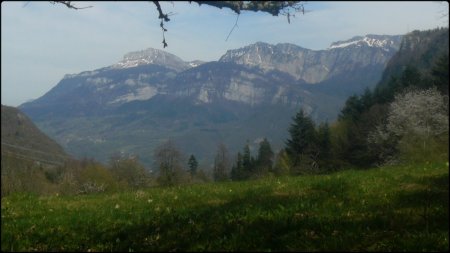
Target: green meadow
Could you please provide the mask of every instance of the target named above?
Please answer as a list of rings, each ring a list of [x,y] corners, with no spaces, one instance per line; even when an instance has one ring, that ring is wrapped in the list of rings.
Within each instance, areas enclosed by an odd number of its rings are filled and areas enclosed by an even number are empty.
[[[131,191],[111,194],[106,193],[74,196],[42,196],[27,194],[14,194],[1,199],[1,251],[8,251],[449,251],[449,170],[448,163],[403,166],[388,166],[367,170],[350,170],[324,175],[270,178],[240,182],[212,183]]]

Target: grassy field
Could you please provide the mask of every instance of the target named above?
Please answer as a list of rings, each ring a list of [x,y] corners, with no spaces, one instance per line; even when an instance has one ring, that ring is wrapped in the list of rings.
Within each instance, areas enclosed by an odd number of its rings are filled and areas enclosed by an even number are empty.
[[[243,182],[216,183],[168,188],[158,188],[120,193],[77,196],[52,196],[14,195],[1,199],[1,251],[254,251],[449,251],[449,163],[414,166],[388,167],[363,171],[350,170],[328,175],[273,178]]]

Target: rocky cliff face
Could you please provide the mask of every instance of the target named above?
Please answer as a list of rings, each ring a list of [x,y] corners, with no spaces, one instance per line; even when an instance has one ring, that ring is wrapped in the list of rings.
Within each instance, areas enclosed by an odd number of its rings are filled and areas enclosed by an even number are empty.
[[[272,45],[265,43],[259,42],[240,49],[230,50],[219,60],[225,62],[233,62],[249,66],[257,66],[265,70],[277,70],[288,73],[297,79],[313,84],[318,83],[339,75],[347,71],[354,71],[372,66],[382,65],[383,66],[398,49],[400,45],[401,36],[388,36],[369,35],[362,37],[355,37],[350,40],[332,43],[329,49],[316,51],[302,48],[292,44],[282,44]]]
[[[315,119],[332,121],[337,115],[347,96],[361,91],[366,87],[373,87],[379,79],[388,59],[394,54],[400,43],[400,36],[381,36],[369,35],[335,43],[325,50],[314,51],[291,44],[272,45],[260,42],[239,49],[227,51],[217,62],[186,62],[176,56],[160,50],[150,49],[126,54],[120,62],[101,69],[65,76],[55,87],[42,97],[31,102],[23,104],[20,108],[34,120],[40,128],[59,142],[71,153],[79,157],[91,155],[104,162],[110,154],[119,151],[137,154],[150,166],[152,149],[165,139],[172,138],[183,148],[207,160],[214,156],[215,145],[223,140],[233,153],[243,147],[243,140],[256,140],[267,136],[276,149],[283,145],[291,117],[301,107]]]

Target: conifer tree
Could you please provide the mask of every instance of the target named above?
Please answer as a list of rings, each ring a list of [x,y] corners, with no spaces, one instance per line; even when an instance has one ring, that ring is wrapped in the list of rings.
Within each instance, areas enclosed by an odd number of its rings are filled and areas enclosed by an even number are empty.
[[[316,140],[315,135],[315,129],[314,124],[311,118],[305,115],[302,109],[295,115],[294,121],[291,125],[289,129],[290,137],[286,143],[286,153],[290,156],[294,166],[298,166],[300,162],[300,157],[302,156],[309,155],[312,148]]]
[[[197,173],[198,163],[194,155],[191,155],[188,161],[188,164],[191,176],[193,176]]]

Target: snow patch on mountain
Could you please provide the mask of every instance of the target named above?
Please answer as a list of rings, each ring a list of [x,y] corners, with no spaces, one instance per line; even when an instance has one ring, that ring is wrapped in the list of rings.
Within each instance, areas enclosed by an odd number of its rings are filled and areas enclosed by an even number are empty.
[[[144,50],[132,52],[125,54],[122,60],[115,64],[110,67],[120,69],[136,67],[142,65],[153,64],[167,67],[179,71],[187,69],[193,66],[179,58],[179,57],[167,52],[153,48],[149,48]]]
[[[367,35],[367,36],[362,37],[358,36],[346,41],[333,42],[327,50],[339,48],[343,48],[354,45],[359,46],[365,46],[383,48],[391,47],[394,45],[394,41],[385,37],[375,36],[377,37]]]

